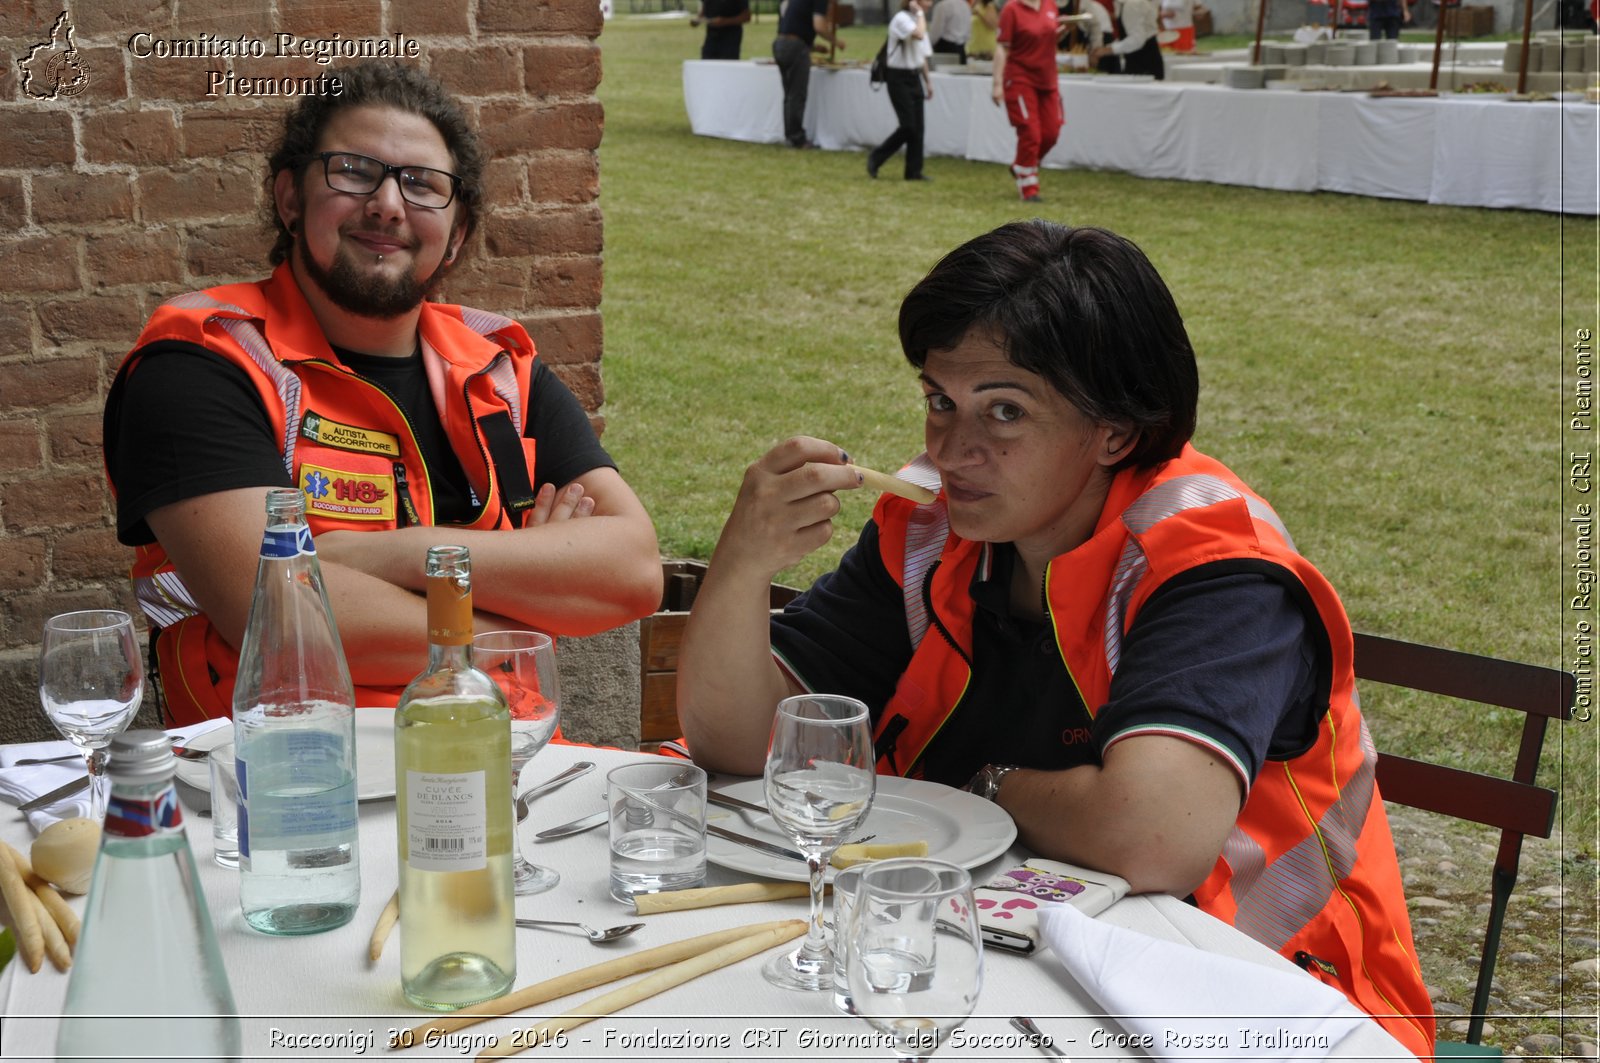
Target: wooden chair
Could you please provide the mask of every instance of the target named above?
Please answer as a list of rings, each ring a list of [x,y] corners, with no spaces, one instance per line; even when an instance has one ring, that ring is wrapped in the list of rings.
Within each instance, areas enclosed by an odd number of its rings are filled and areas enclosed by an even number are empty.
[[[1384,800],[1498,828],[1501,836],[1492,874],[1489,915],[1465,1043],[1439,1041],[1438,1056],[1500,1056],[1497,1051],[1480,1043],[1506,910],[1517,876],[1523,837],[1549,838],[1554,827],[1557,793],[1535,782],[1548,719],[1570,720],[1576,689],[1576,677],[1565,671],[1355,633],[1355,672],[1359,681],[1381,683],[1525,713],[1519,748],[1510,780],[1381,752],[1376,777]]]

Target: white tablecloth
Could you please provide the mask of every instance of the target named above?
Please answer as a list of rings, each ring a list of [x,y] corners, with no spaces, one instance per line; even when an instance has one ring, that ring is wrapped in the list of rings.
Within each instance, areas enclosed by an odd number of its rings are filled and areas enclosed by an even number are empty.
[[[243,1014],[245,1059],[344,1058],[381,1053],[390,1029],[414,1027],[428,1016],[405,1002],[399,990],[398,929],[376,967],[366,965],[367,943],[376,918],[396,884],[394,804],[386,801],[363,804],[361,819],[362,905],[353,923],[332,932],[301,938],[272,938],[247,929],[237,906],[237,876],[210,859],[209,820],[191,814],[186,821],[235,997]],[[540,1050],[566,1057],[782,1060],[814,1057],[888,1059],[890,1054],[835,1044],[807,1047],[803,1038],[837,1039],[868,1034],[865,1022],[834,1013],[826,995],[786,993],[763,981],[759,955],[572,1032],[565,1048]],[[1048,953],[1025,957],[988,950],[983,991],[975,1015],[964,1027],[970,1047],[942,1047],[935,1060],[1042,1058],[1031,1048],[1018,1048],[1008,1017],[1029,1014],[1074,1059],[1143,1058],[1136,1052],[1095,1046],[1096,1033],[1117,1029],[1114,1020],[1089,1019],[1096,1007]],[[603,927],[632,919],[632,912],[607,894],[607,846],[604,828],[550,843],[532,842],[535,831],[600,808],[605,770],[638,754],[553,745],[538,756],[524,775],[529,781],[545,778],[579,758],[597,761],[598,770],[537,801],[521,832],[528,857],[560,870],[563,880],[552,893],[517,899],[519,916],[577,920]],[[639,949],[737,925],[782,918],[805,918],[804,899],[652,915],[645,930],[601,948],[572,933],[518,930],[518,987]],[[67,978],[49,967],[30,975],[18,958],[0,978],[0,1014],[6,1015],[0,1056],[6,1059],[50,1059]],[[1171,897],[1127,897],[1100,918],[1152,935],[1294,971],[1294,966],[1225,925]],[[597,989],[527,1012],[460,1030],[451,1043],[413,1049],[390,1059],[468,1059],[487,1039],[572,1008],[605,990]],[[1333,1059],[1411,1059],[1376,1023],[1368,1023],[1333,1048]],[[653,1048],[627,1038],[647,1038],[655,1032],[699,1038],[728,1037],[728,1048]],[[0,835],[15,845],[28,842],[27,827],[14,813],[0,808]],[[346,1039],[329,1048],[273,1049],[274,1042],[320,1034]],[[1253,1001],[1240,1012],[1271,1016],[1272,1001]],[[739,881],[741,877],[713,866],[711,884]],[[1272,1018],[1245,1019],[1239,1025],[1271,1031]],[[1271,1059],[1277,1054],[1256,1048],[1250,1058]],[[987,870],[1024,855],[1014,850]],[[998,1038],[997,1047],[973,1044],[979,1038]]]
[[[1231,90],[1221,86],[1079,75],[1060,78],[1066,122],[1060,143],[1042,160],[1047,168],[1111,169],[1146,177],[1192,180],[1292,191],[1329,191],[1466,206],[1505,207],[1582,214],[1600,214],[1600,140],[1596,106],[1584,103],[1512,103],[1498,97],[1372,98],[1362,93]],[[772,63],[689,60],[682,69],[686,109],[695,134],[762,143],[782,140],[781,85]],[[1001,109],[992,105],[990,77],[934,73],[935,95],[926,112],[926,153],[1006,164],[1013,159],[1015,136]],[[889,134],[896,123],[886,93],[871,91],[864,69],[813,70],[805,125],[821,148],[853,150],[872,147]]]

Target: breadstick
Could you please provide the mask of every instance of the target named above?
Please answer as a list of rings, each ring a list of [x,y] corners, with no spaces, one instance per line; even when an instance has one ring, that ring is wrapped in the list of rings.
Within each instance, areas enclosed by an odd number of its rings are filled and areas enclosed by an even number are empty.
[[[60,928],[44,905],[43,901],[31,890],[28,894],[28,901],[34,908],[42,935],[45,952],[58,971],[67,971],[71,966],[71,951]]]
[[[44,956],[44,935],[39,921],[36,900],[24,883],[9,846],[0,851],[0,893],[11,913],[20,951],[31,973],[40,970]]]
[[[369,964],[374,964],[379,960],[387,939],[398,919],[399,911],[399,895],[397,889],[382,911],[370,939],[368,955]]]
[[[546,1043],[556,1034],[580,1027],[597,1018],[609,1015],[702,975],[729,965],[798,937],[806,931],[805,921],[795,920],[732,942],[664,968],[644,978],[587,1001],[577,1008],[506,1037],[499,1038],[476,1057],[478,1061],[503,1058]]]
[[[936,493],[906,480],[857,465],[850,465],[862,477],[863,485],[881,492],[891,493],[921,505],[933,502],[937,497]]]
[[[765,931],[797,925],[804,931],[804,921],[787,920],[745,926],[704,935],[656,947],[561,975],[514,991],[502,998],[463,1008],[449,1016],[435,1019],[391,1038],[390,1048],[405,1048],[424,1043],[429,1034],[439,1035],[633,975],[675,963]]]
[[[637,914],[646,915],[724,905],[805,897],[809,895],[809,885],[805,883],[769,883],[749,882],[732,885],[678,890],[636,895],[633,899]]]
[[[69,946],[75,946],[81,926],[81,920],[53,886],[35,873],[28,857],[20,851],[4,842],[0,843],[9,853],[25,883],[40,901],[53,919]]]

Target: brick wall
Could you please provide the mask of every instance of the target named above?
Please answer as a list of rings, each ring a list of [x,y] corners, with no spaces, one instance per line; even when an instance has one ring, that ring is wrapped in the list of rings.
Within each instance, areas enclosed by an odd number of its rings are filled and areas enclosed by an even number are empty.
[[[416,59],[464,100],[489,148],[488,215],[444,297],[516,317],[591,412],[602,403],[600,298],[602,233],[597,158],[603,116],[598,102],[600,13],[596,0],[219,0],[202,5],[162,0],[9,0],[0,6],[0,418],[0,741],[53,736],[37,704],[36,663],[42,621],[56,612],[114,605],[133,610],[100,457],[100,413],[109,381],[144,319],[161,300],[178,292],[265,275],[268,239],[262,226],[264,155],[287,105],[283,97],[243,95],[241,79],[336,77],[343,58],[319,65],[311,41],[415,42]],[[241,40],[262,57],[161,56],[173,43]],[[301,54],[281,56],[279,34],[291,34]],[[67,15],[74,55],[58,18]]]

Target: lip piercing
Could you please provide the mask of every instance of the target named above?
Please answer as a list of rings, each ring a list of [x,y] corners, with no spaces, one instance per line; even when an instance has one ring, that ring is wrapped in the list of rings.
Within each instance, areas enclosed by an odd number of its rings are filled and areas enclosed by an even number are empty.
[[[381,262],[384,256],[381,254],[376,254],[376,262]]]

